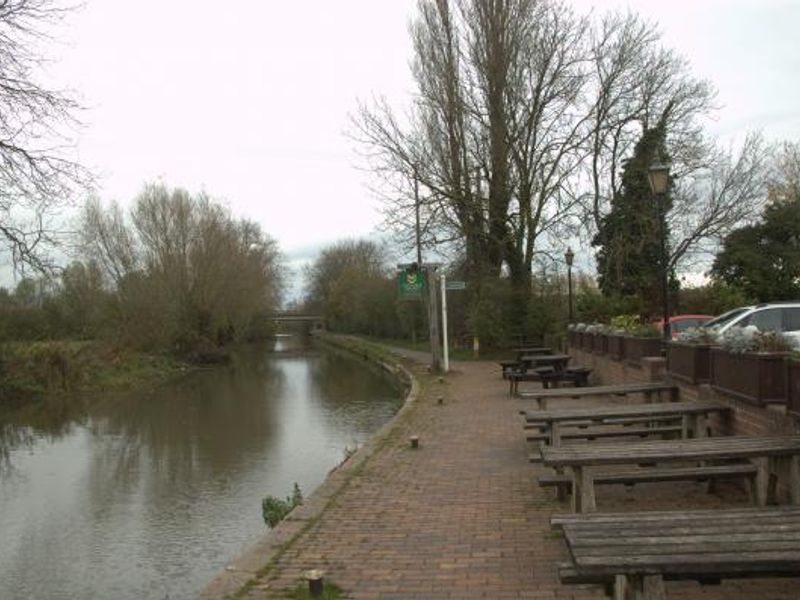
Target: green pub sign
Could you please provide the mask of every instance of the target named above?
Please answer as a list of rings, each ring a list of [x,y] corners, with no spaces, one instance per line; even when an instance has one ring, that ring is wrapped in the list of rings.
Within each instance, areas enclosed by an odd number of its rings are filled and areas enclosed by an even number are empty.
[[[418,270],[407,269],[402,271],[398,274],[399,292],[400,299],[411,300],[421,300],[426,289],[425,282],[425,276],[423,272]]]

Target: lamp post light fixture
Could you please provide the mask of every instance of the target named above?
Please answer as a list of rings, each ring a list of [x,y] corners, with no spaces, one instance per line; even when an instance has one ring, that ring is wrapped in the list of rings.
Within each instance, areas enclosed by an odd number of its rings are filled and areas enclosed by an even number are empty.
[[[670,325],[669,318],[670,314],[668,290],[668,263],[666,233],[666,195],[669,184],[669,173],[671,165],[666,162],[662,162],[658,157],[648,170],[648,179],[651,190],[656,199],[659,213],[659,227],[661,250],[661,276],[663,319],[663,338],[665,342],[670,340]]]
[[[573,302],[572,279],[572,273],[571,273],[574,257],[574,253],[569,246],[565,254],[565,259],[568,271],[568,323],[573,323]]]

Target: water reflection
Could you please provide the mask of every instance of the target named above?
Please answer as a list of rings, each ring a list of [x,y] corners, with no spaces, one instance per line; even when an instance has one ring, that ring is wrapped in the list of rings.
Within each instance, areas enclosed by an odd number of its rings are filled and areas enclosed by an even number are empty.
[[[400,393],[385,378],[351,357],[298,347],[289,339],[280,339],[274,351],[252,350],[237,355],[231,368],[196,373],[160,389],[143,394],[127,394],[90,403],[81,398],[69,406],[56,404],[54,413],[19,412],[0,416],[6,468],[0,471],[0,598],[190,598],[233,557],[253,542],[264,530],[259,503],[264,494],[288,495],[295,480],[307,494],[343,456],[344,448],[362,442],[398,409]]]

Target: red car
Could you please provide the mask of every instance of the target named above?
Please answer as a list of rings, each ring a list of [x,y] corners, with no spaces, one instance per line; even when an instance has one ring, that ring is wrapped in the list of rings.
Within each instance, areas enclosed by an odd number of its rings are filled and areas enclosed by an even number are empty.
[[[670,333],[673,340],[681,333],[691,328],[695,328],[699,327],[706,322],[714,318],[712,315],[688,314],[684,315],[677,315],[670,317]],[[663,330],[663,318],[653,323],[659,330]]]

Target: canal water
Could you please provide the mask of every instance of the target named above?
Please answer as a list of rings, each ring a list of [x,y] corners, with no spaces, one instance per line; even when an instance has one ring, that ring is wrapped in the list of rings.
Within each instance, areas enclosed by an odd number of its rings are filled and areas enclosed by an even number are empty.
[[[197,372],[155,390],[90,401],[79,398],[50,404],[46,410],[0,415],[0,599],[193,599],[212,578],[265,532],[260,500],[266,495],[289,496],[295,482],[307,496],[346,455],[392,417],[402,402],[401,391],[381,373],[353,356],[306,347],[293,338],[283,337],[272,348],[251,348],[237,355],[231,367]]]

